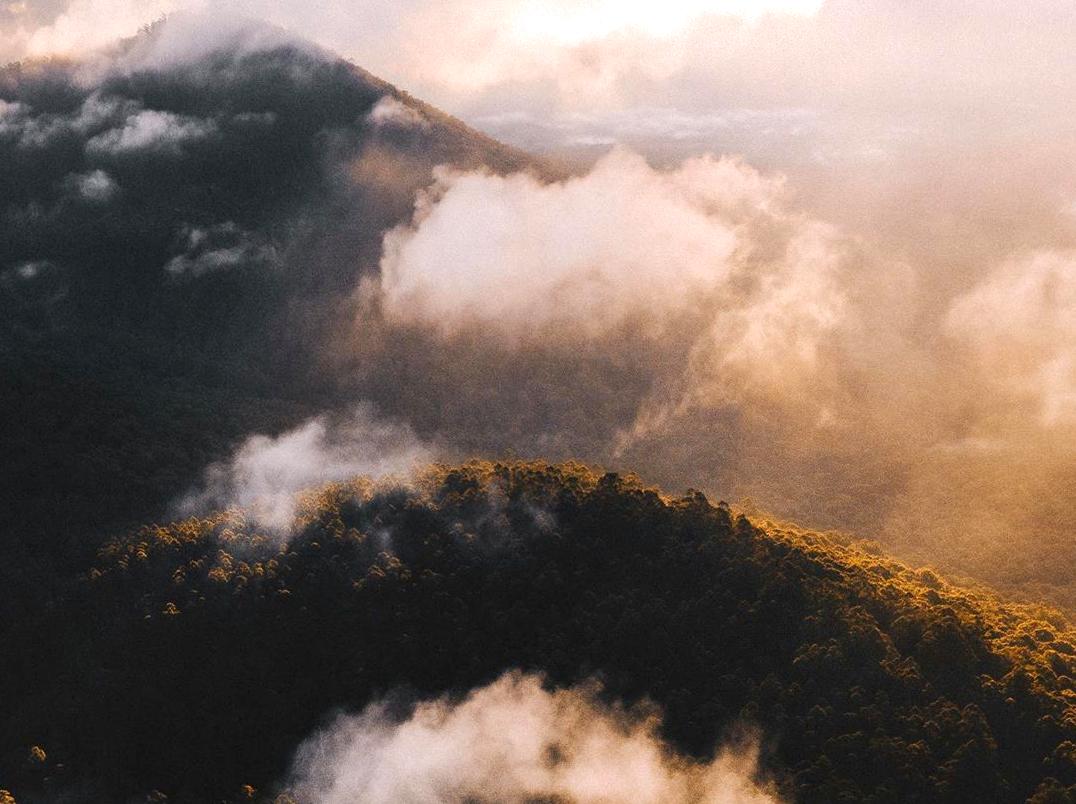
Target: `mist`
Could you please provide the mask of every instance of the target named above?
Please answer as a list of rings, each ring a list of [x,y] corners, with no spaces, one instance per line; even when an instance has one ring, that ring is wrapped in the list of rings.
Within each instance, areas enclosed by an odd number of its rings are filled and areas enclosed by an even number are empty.
[[[477,799],[516,802],[551,799],[581,802],[648,802],[734,804],[773,804],[777,799],[757,777],[757,747],[749,741],[719,750],[710,762],[699,762],[675,753],[658,737],[659,713],[640,705],[632,710],[600,702],[596,684],[547,692],[538,676],[512,672],[456,701],[445,699],[420,702],[409,716],[397,719],[387,703],[374,703],[357,715],[342,715],[299,747],[290,784],[297,800],[314,804],[342,804],[346,802],[463,802]]]
[[[411,221],[386,233],[378,280],[366,279],[357,293],[357,328],[349,347],[359,356],[389,351],[413,371],[435,371],[408,350],[437,349],[444,402],[435,413],[409,404],[406,390],[389,391],[415,421],[475,451],[516,450],[525,455],[574,455],[639,472],[673,486],[693,485],[811,525],[846,529],[884,541],[913,560],[932,561],[1003,583],[1024,579],[1062,545],[1069,517],[1051,522],[1041,506],[1042,495],[1076,468],[1070,444],[1074,363],[1066,345],[1071,324],[1069,252],[1000,247],[993,258],[970,262],[940,282],[935,261],[885,248],[882,240],[811,213],[787,176],[756,170],[741,160],[703,156],[664,170],[619,149],[582,175],[551,183],[526,174],[503,176],[445,171],[419,197]],[[1058,535],[1029,543],[1019,569],[988,567],[1009,532],[1030,527]],[[367,387],[400,385],[382,373]],[[1055,221],[1065,227],[1067,212],[1058,209]]]
[[[347,415],[334,417],[319,416],[277,436],[255,435],[248,437],[228,460],[208,466],[200,484],[173,504],[177,516],[189,516],[239,505],[259,525],[278,534],[287,535],[295,517],[299,492],[362,475],[376,481],[395,480],[402,483],[417,469],[431,462],[435,454],[431,447],[420,442],[407,424],[379,418],[368,405],[360,405]]]

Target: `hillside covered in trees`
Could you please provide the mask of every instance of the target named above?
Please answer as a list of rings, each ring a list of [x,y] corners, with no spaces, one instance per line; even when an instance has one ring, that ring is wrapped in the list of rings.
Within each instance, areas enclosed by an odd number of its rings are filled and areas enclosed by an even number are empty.
[[[263,532],[238,509],[138,530],[108,542],[60,600],[6,624],[0,687],[9,691],[0,718],[0,780],[17,802],[288,800],[288,768],[297,746],[334,711],[355,711],[393,690],[407,700],[467,692],[511,669],[540,672],[554,688],[596,677],[610,700],[655,702],[663,714],[663,736],[678,750],[703,759],[738,728],[762,734],[761,769],[786,801],[1064,802],[1076,799],[1076,631],[1055,611],[1004,603],[983,591],[952,585],[932,571],[904,566],[869,544],[747,519],[693,491],[673,498],[630,478],[571,464],[475,463],[430,468],[410,485],[377,485],[361,478],[304,493],[290,536]]]
[[[327,331],[352,318],[348,297],[362,274],[376,268],[383,232],[406,219],[436,165],[507,172],[536,164],[528,156],[502,145],[342,59],[263,24],[194,32],[162,22],[86,61],[53,58],[0,66],[0,363],[2,487],[17,504],[0,511],[5,566],[27,567],[86,549],[94,534],[149,518],[246,433],[286,428],[339,400],[321,353]]]

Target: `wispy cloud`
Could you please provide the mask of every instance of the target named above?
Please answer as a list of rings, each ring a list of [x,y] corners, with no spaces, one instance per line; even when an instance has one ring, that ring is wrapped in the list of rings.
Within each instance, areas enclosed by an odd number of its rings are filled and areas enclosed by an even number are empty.
[[[276,436],[255,435],[248,437],[229,459],[208,467],[201,485],[176,502],[175,510],[183,516],[231,506],[243,506],[261,527],[286,534],[297,508],[296,493],[302,490],[362,475],[378,478],[397,476],[405,478],[413,469],[432,460],[433,449],[421,442],[408,425],[379,418],[369,405],[359,405],[348,417],[323,416],[312,419],[295,429]]]
[[[121,155],[144,152],[155,152],[160,154],[177,153],[186,145],[204,140],[214,135],[218,129],[215,121],[190,117],[160,110],[139,110],[126,118],[121,126],[107,130],[91,138],[86,144],[87,153],[96,156]]]
[[[277,257],[275,248],[262,237],[243,230],[231,221],[207,227],[185,226],[179,237],[180,253],[170,259],[164,269],[174,277],[194,277],[239,266],[255,266],[264,268],[276,264]]]

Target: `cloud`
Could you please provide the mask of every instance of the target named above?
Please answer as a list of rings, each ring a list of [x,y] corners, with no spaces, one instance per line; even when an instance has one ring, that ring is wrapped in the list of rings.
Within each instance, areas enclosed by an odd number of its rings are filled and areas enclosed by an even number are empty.
[[[537,676],[511,672],[455,704],[445,699],[420,703],[409,718],[396,722],[385,704],[374,704],[358,715],[342,717],[301,746],[294,764],[293,786],[300,800],[326,804],[360,801],[376,804],[400,801],[429,802],[568,800],[582,804],[711,802],[715,804],[770,804],[778,799],[757,780],[756,750],[750,747],[722,750],[706,764],[676,754],[657,737],[658,719],[655,713],[600,704],[592,685],[548,693]]]
[[[709,150],[743,153],[756,164],[807,171],[820,165],[856,167],[917,157],[923,148],[949,150],[958,158],[972,148],[1013,138],[1045,145],[1066,134],[1065,102],[1076,90],[1076,64],[1069,44],[1076,30],[1076,16],[1049,0],[1017,5],[975,0],[951,4],[782,0],[761,3],[684,1],[668,4],[593,2],[570,0],[316,0],[313,13],[309,3],[238,0],[57,0],[54,14],[19,14],[0,19],[0,61],[53,52],[84,54],[169,12],[184,11],[147,56],[132,56],[131,65],[173,66],[237,44],[252,34],[236,21],[244,16],[264,18],[301,37],[338,52],[429,101],[514,142],[543,151],[619,142],[653,155],[680,157]],[[249,45],[281,44],[289,35],[263,28]],[[518,116],[529,115],[539,123],[520,126]]]
[[[452,107],[489,121],[489,126],[538,131],[536,145],[629,142],[649,150],[646,160],[621,149],[587,169],[573,162],[574,178],[499,175],[469,169],[488,153],[434,116],[407,130],[404,98],[332,64],[287,31],[226,21],[230,8],[207,16],[177,15],[150,35],[86,63],[52,63],[9,72],[0,103],[0,148],[11,180],[2,182],[0,212],[8,242],[1,301],[18,310],[30,328],[97,315],[98,325],[113,324],[112,308],[81,290],[111,276],[130,311],[142,310],[139,282],[166,280],[157,298],[171,307],[145,324],[160,338],[193,319],[217,322],[199,331],[222,342],[241,329],[268,365],[293,377],[299,350],[333,391],[336,404],[367,398],[394,419],[464,454],[577,457],[637,471],[672,488],[695,484],[730,499],[746,496],[808,524],[885,532],[890,546],[918,540],[920,556],[936,560],[977,534],[1024,530],[1062,536],[1069,521],[1035,522],[1025,514],[1042,503],[1014,502],[1004,491],[1017,467],[1035,489],[1061,487],[1076,458],[1063,429],[1074,420],[1074,360],[1064,343],[1072,340],[1069,255],[1076,249],[1072,141],[1060,128],[1068,98],[1059,103],[1070,74],[1056,45],[1072,22],[1060,11],[1040,48],[1028,49],[1050,15],[1044,5],[1009,26],[1019,42],[975,52],[986,61],[972,69],[961,48],[1010,23],[1004,8],[958,20],[940,8],[827,3],[813,17],[685,18],[683,26],[649,33],[634,27],[555,41],[547,53],[518,49],[506,72]],[[487,21],[468,19],[484,7],[366,6],[358,26],[353,6],[332,2],[312,13],[278,3],[294,30],[346,32],[363,65],[414,77],[408,49],[424,53],[441,98],[456,98],[440,52],[478,32],[500,37]],[[286,289],[287,306],[269,311],[255,292],[235,296],[242,309],[193,303],[195,296],[237,282],[243,264],[280,266],[257,275]],[[431,164],[455,159],[411,207],[415,188],[429,183]],[[449,57],[483,61],[482,36]],[[701,149],[747,153],[751,158],[681,156]],[[441,14],[462,19],[454,25],[422,27]],[[894,511],[931,511],[908,525]],[[276,332],[296,350],[277,358]],[[22,265],[54,267],[25,280]],[[958,491],[951,481],[957,471],[974,474]],[[365,293],[355,309],[348,292],[361,282]],[[955,64],[968,75],[966,87],[946,71]],[[576,98],[565,91],[575,80],[590,87]],[[557,36],[537,25],[534,42]]]
[[[0,266],[0,300],[5,301],[14,300],[17,304],[16,309],[35,309],[39,311],[50,309],[68,295],[69,290],[64,271],[54,263],[48,260],[37,259],[18,262],[9,266]]]
[[[61,138],[71,135],[82,137],[113,125],[121,124],[125,116],[134,113],[133,104],[114,98],[104,98],[97,92],[93,92],[74,110],[68,113],[37,110],[27,103],[0,101],[0,137],[10,138],[22,150],[44,150],[54,146]]]
[[[392,126],[404,128],[410,128],[414,127],[429,128],[429,123],[418,110],[405,104],[391,96],[384,96],[375,105],[367,117],[368,121],[376,126]]]
[[[54,270],[55,267],[48,261],[28,261],[19,264],[8,270],[7,274],[18,280],[27,281],[33,280],[45,273]]]
[[[1041,251],[1006,261],[981,283],[954,301],[946,320],[948,331],[973,349],[984,373],[983,382],[1037,399],[1042,422],[1047,425],[1076,423],[1076,252]]]
[[[96,156],[112,156],[136,153],[179,154],[185,145],[208,139],[218,131],[215,121],[197,118],[165,111],[149,109],[136,111],[128,117],[121,126],[104,131],[86,142],[87,153]]]
[[[275,264],[277,260],[276,249],[261,237],[242,230],[234,223],[230,221],[208,227],[185,226],[179,239],[184,252],[171,258],[165,266],[165,271],[176,277],[196,277],[209,273],[241,266],[262,266]]]
[[[571,349],[578,341],[597,340],[634,323],[648,339],[659,339],[687,325],[697,331],[689,357],[697,396],[701,398],[698,382],[731,384],[733,369],[763,383],[788,383],[798,371],[817,371],[819,342],[843,324],[847,306],[839,278],[843,256],[841,240],[832,227],[784,211],[782,178],[764,175],[736,160],[701,157],[666,172],[653,169],[638,155],[619,150],[602,159],[587,175],[547,184],[525,173],[504,177],[483,173],[442,172],[436,185],[419,200],[413,221],[386,235],[380,273],[383,308],[390,321],[430,325],[447,337],[475,327],[491,329],[516,342],[539,339]]]
[[[631,313],[654,307],[673,310],[686,306],[695,295],[709,293],[726,278],[737,241],[729,221],[705,213],[706,200],[692,197],[694,189],[680,174],[661,177],[636,156],[620,152],[602,161],[586,178],[546,186],[524,173],[505,178],[483,174],[442,174],[440,183],[421,203],[413,225],[396,231],[386,241],[382,271],[387,310],[396,318],[423,316],[445,328],[458,327],[470,319],[507,328],[534,328],[565,321],[599,331]]]
[[[360,405],[346,418],[319,416],[294,429],[277,436],[256,435],[248,437],[228,460],[209,466],[200,485],[175,504],[176,513],[186,516],[230,506],[241,506],[263,527],[283,533],[291,526],[297,506],[295,495],[302,490],[363,475],[377,479],[392,476],[405,477],[415,468],[432,460],[432,449],[418,439],[409,426],[394,421],[379,419],[369,405]]]
[[[154,25],[150,36],[137,39],[119,52],[105,51],[103,60],[89,58],[82,71],[88,78],[100,73],[136,74],[141,71],[173,71],[201,63],[211,57],[226,60],[221,66],[235,65],[253,54],[286,49],[317,59],[334,58],[312,40],[302,35],[302,26],[292,32],[273,24],[273,14],[248,13],[240,3],[223,3],[210,6],[202,0],[188,0],[176,3],[177,11],[168,14],[164,24]],[[293,79],[303,77],[304,62],[296,58],[292,63]],[[297,10],[300,14],[309,16],[309,9]]]
[[[479,452],[584,458],[638,471],[670,486],[704,482],[708,490],[735,500],[748,495],[782,514],[813,525],[852,528],[927,560],[951,560],[967,567],[977,539],[959,524],[972,522],[985,539],[1025,518],[1006,514],[1005,467],[1027,466],[1025,479],[1041,488],[1075,461],[1071,448],[1056,446],[1037,468],[1027,461],[1073,399],[1063,343],[1070,340],[1067,301],[1057,311],[1014,313],[1008,277],[983,300],[956,305],[969,312],[949,314],[950,304],[989,277],[992,258],[1005,265],[1006,241],[1000,237],[991,248],[962,220],[950,228],[925,212],[910,224],[940,226],[934,249],[911,250],[887,232],[909,226],[899,217],[882,221],[887,229],[854,235],[801,209],[800,188],[779,175],[749,168],[741,159],[702,157],[660,169],[625,151],[616,151],[585,173],[554,183],[528,176],[445,171],[419,200],[412,220],[387,235],[379,279],[365,283],[375,309],[362,308],[358,329],[369,334],[379,312],[387,330],[376,338],[355,336],[355,369],[379,400],[429,431]],[[915,186],[927,203],[946,209],[949,199],[936,188]],[[862,189],[852,184],[841,203],[855,209]],[[1009,216],[1017,227],[1037,215],[1033,208]],[[1016,265],[1001,276],[1026,277],[1028,269]],[[916,515],[944,508],[955,515]],[[1048,405],[1032,405],[1046,389]],[[999,348],[1011,365],[995,363]],[[1055,201],[1048,214],[1062,221]],[[940,488],[958,489],[939,500]],[[985,334],[968,328],[981,321]]]
[[[21,149],[30,149],[47,145],[52,138],[67,127],[68,121],[54,117],[37,118],[31,117],[31,110],[25,103],[0,101],[0,137],[8,138],[15,141]]]
[[[980,0],[945,5],[793,0],[706,2],[695,0],[661,4],[573,0],[318,0],[313,14],[309,3],[232,0],[212,4],[196,0],[61,0],[54,15],[16,14],[0,20],[7,48],[0,61],[30,54],[85,52],[133,32],[161,15],[179,10],[210,15],[195,26],[206,41],[221,43],[221,17],[259,16],[344,55],[434,101],[466,113],[643,108],[666,104],[686,112],[771,109],[779,107],[909,111],[931,115],[970,102],[975,115],[1015,101],[1024,112],[1039,113],[1042,98],[1063,98],[1071,87],[1073,15],[1049,0],[1034,0],[1019,7]],[[183,52],[196,45],[198,37],[184,37]]]
[[[180,0],[71,0],[62,4],[62,11],[48,20],[41,20],[39,25],[25,22],[8,35],[10,44],[18,47],[24,54],[32,56],[85,54],[88,49],[102,47],[121,37],[132,35],[142,26],[187,4]]]
[[[118,191],[118,186],[108,173],[98,168],[81,174],[70,174],[65,183],[82,199],[91,202],[106,202],[112,199]]]
[[[765,143],[770,149],[779,148],[788,154],[797,148],[809,148],[815,145],[822,123],[817,112],[803,108],[752,109],[748,108],[688,109],[664,106],[641,105],[627,108],[576,110],[557,115],[532,113],[525,111],[497,112],[475,116],[472,123],[497,137],[541,153],[579,148],[607,150],[609,146],[620,145],[640,151],[691,155],[711,151],[717,142],[730,153],[750,152],[758,157]],[[656,143],[664,143],[659,151]]]
[[[24,116],[26,109],[25,105],[18,102],[12,102],[0,99],[0,134],[9,135],[13,130],[13,128],[17,121]]]

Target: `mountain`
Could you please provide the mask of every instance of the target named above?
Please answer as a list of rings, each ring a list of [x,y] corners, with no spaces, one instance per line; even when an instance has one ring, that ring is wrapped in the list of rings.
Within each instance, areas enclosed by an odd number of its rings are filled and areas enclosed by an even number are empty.
[[[93,535],[149,517],[248,432],[279,430],[331,405],[338,395],[317,346],[352,324],[350,299],[362,276],[377,270],[383,232],[410,218],[417,190],[430,183],[435,165],[504,172],[549,169],[338,58],[262,25],[246,24],[221,31],[184,27],[183,18],[163,21],[94,60],[21,62],[0,69],[0,365],[1,451],[0,486],[18,506],[3,506],[0,527],[7,535],[5,549],[37,554],[60,543],[71,552]]]
[[[32,612],[4,637],[3,686],[13,692],[0,720],[0,774],[18,801],[139,800],[153,791],[159,801],[268,800],[287,793],[289,761],[300,742],[334,711],[357,711],[390,689],[406,688],[410,700],[470,690],[513,668],[542,673],[554,688],[598,677],[609,700],[655,702],[663,714],[663,737],[687,756],[705,757],[738,726],[762,733],[761,771],[786,801],[1070,801],[1076,793],[1075,629],[1054,611],[1002,602],[985,590],[955,586],[928,569],[914,569],[882,555],[875,546],[745,518],[693,491],[676,498],[629,478],[570,464],[476,463],[429,468],[411,487],[373,484],[361,478],[303,494],[292,539],[281,542],[252,525],[239,509],[132,532],[109,542],[63,604]]]

